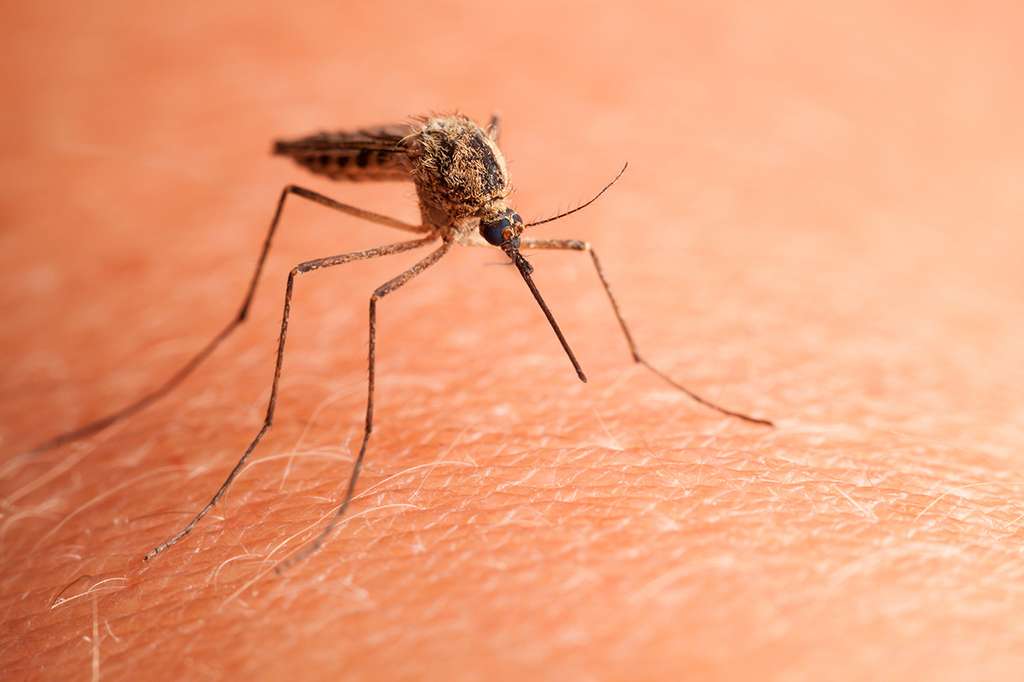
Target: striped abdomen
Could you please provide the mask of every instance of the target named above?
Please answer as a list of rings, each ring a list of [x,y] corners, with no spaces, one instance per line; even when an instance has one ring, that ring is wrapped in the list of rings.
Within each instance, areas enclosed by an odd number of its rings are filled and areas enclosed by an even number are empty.
[[[293,140],[275,141],[274,154],[287,156],[313,172],[333,179],[350,181],[409,180],[407,148],[403,145],[405,138],[414,131],[410,125],[393,125],[362,129],[350,132],[321,133]]]

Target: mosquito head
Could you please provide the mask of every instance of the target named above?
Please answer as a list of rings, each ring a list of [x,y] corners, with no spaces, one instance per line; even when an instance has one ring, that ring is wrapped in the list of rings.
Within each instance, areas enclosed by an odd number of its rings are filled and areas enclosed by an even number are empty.
[[[521,216],[510,208],[504,207],[496,211],[485,214],[481,219],[479,229],[481,235],[489,244],[500,246],[506,242],[511,242],[518,248],[520,235],[525,227]]]

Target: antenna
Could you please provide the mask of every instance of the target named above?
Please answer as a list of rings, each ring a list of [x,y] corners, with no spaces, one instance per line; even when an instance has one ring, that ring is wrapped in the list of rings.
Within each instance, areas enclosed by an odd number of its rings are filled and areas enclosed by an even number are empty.
[[[561,218],[581,210],[587,207],[595,201],[613,185],[618,181],[628,167],[627,161],[617,175],[592,198],[588,201],[581,205],[568,211],[564,212],[548,218],[526,224],[524,227],[530,227],[554,221]]]

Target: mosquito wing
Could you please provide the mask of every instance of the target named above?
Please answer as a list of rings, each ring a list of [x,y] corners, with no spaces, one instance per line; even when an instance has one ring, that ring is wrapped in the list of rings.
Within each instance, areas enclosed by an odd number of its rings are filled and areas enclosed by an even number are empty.
[[[399,124],[366,128],[353,131],[323,132],[296,139],[275,141],[273,154],[287,156],[313,172],[336,180],[357,181],[410,180],[407,138],[416,131],[410,124]]]

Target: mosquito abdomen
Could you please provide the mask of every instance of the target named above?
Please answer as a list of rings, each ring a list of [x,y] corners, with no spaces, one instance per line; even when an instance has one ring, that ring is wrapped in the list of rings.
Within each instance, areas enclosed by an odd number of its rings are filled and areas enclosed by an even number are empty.
[[[402,143],[411,131],[409,125],[393,125],[362,129],[356,131],[324,132],[292,140],[280,140],[275,142],[272,153],[289,157],[312,172],[337,180],[360,181],[409,180],[406,148]]]

